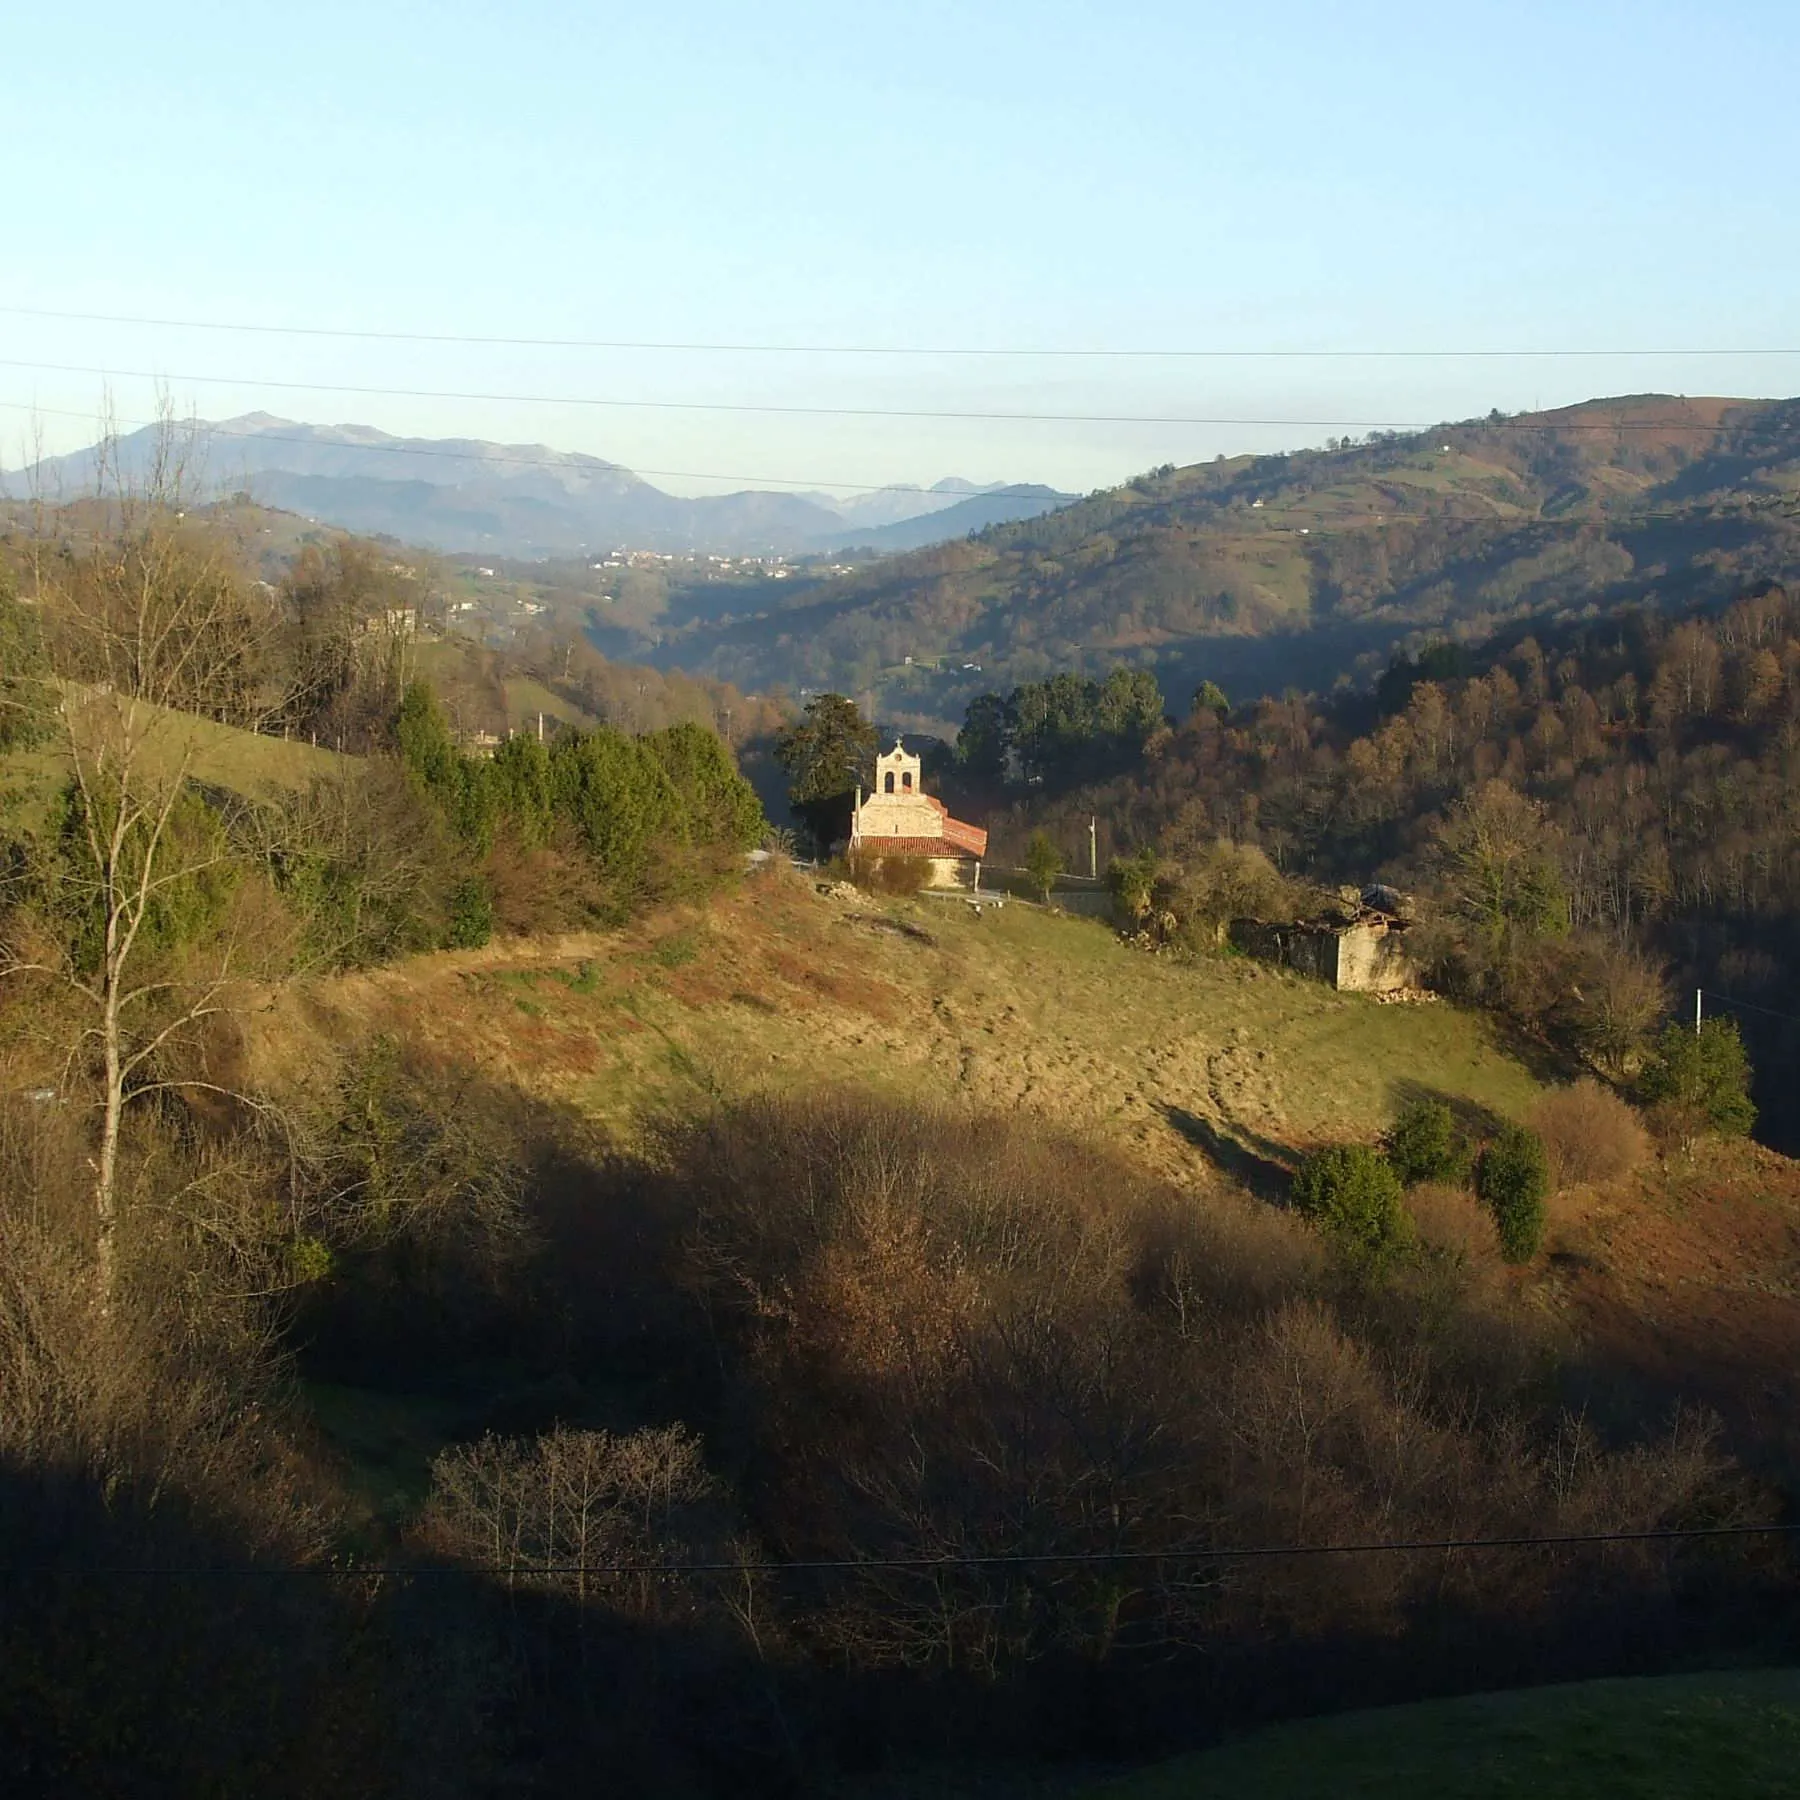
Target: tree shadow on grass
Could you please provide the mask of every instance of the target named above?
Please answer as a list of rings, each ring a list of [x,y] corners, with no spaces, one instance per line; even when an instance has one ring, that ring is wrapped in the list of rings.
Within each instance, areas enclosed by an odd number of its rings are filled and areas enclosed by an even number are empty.
[[[1409,1078],[1398,1078],[1389,1086],[1395,1113],[1421,1103],[1440,1104],[1448,1109],[1459,1132],[1473,1144],[1479,1144],[1494,1137],[1509,1122],[1500,1114],[1465,1095],[1446,1092],[1427,1083]]]
[[[1157,1107],[1166,1122],[1217,1166],[1259,1198],[1284,1207],[1288,1203],[1296,1157],[1289,1148],[1237,1126],[1227,1131],[1187,1109],[1165,1102]]]
[[[1499,1013],[1489,1012],[1482,1015],[1490,1033],[1492,1046],[1523,1066],[1536,1081],[1546,1085],[1556,1085],[1572,1081],[1585,1071],[1585,1065],[1572,1053],[1529,1033]]]

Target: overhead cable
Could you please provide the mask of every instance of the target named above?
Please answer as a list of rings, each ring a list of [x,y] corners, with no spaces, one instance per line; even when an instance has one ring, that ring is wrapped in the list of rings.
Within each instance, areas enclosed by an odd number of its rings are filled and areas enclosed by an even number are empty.
[[[1153,346],[986,346],[912,344],[683,340],[481,334],[161,317],[0,304],[0,315],[66,322],[114,324],[132,327],[376,342],[646,352],[944,358],[1242,360],[1425,360],[1622,359],[1749,359],[1800,356],[1800,349],[1749,347],[1501,347],[1457,348]]]
[[[551,405],[613,409],[820,417],[848,417],[948,421],[1303,429],[1339,431],[1386,430],[1413,432],[1501,429],[1529,434],[1718,431],[1718,424],[1689,420],[1617,420],[1610,423],[1579,421],[1546,425],[1511,419],[1470,420],[1461,422],[1377,419],[1272,418],[1216,415],[1159,415],[836,406],[709,400],[677,400],[431,389],[84,366],[0,358],[0,367],[43,373],[319,393],[525,405]]]
[[[1179,1564],[1380,1554],[1418,1555],[1780,1537],[1800,1534],[1800,1523],[1760,1523],[1615,1531],[1303,1544],[1192,1546],[1152,1550],[939,1554],[917,1556],[810,1558],[782,1561],[734,1558],[663,1562],[450,1563],[357,1565],[329,1563],[49,1570],[40,1565],[0,1568],[0,1577],[67,1575],[97,1578],[250,1578],[294,1575],[333,1578],[392,1578],[437,1575],[531,1578],[625,1576],[678,1578],[730,1574],[762,1575],[888,1572],[941,1573],[980,1568],[1036,1568],[1061,1566]]]

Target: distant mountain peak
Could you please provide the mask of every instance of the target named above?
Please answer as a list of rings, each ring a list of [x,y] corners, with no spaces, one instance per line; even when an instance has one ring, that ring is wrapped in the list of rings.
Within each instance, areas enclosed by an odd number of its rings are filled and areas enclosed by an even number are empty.
[[[195,421],[199,485],[247,492],[261,501],[343,529],[389,536],[430,548],[527,557],[568,555],[599,544],[672,551],[792,555],[839,546],[897,523],[912,523],[906,543],[934,540],[929,514],[951,511],[988,491],[953,477],[931,489],[899,484],[853,497],[754,490],[703,497],[670,496],[621,464],[588,453],[475,439],[399,436],[362,423],[313,424],[258,410],[215,422]],[[91,448],[46,461],[38,474],[61,491],[87,491],[98,463]],[[120,437],[118,462],[130,478],[150,467],[160,427],[151,426]],[[1000,503],[1009,518],[1043,509],[1036,489],[1032,498]],[[943,536],[963,536],[970,524],[960,516],[947,519]]]

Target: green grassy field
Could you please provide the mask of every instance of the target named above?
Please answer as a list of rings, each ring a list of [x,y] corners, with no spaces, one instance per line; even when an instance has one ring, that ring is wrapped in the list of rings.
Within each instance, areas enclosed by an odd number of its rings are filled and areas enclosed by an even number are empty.
[[[186,763],[191,780],[257,799],[269,799],[281,792],[303,790],[310,781],[341,769],[346,760],[333,751],[307,743],[246,731],[190,715],[147,708],[153,720],[144,744],[150,769],[164,772]],[[54,736],[39,748],[0,755],[0,820],[29,825],[40,820],[58,788],[67,778],[70,766],[67,752]]]
[[[1271,1730],[1226,1748],[1184,1759],[1085,1791],[1089,1800],[1438,1800],[1768,1800],[1800,1793],[1800,1670],[1758,1670],[1633,1680],[1611,1680],[1493,1694],[1340,1716]]]
[[[528,677],[511,677],[504,682],[509,727],[515,730],[528,731],[534,730],[539,712],[543,713],[547,725],[557,721],[583,729],[591,728],[596,721],[584,710],[559,697],[542,684]]]

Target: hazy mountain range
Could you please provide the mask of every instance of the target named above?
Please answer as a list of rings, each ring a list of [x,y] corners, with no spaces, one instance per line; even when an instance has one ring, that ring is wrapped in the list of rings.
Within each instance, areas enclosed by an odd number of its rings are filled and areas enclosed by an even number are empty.
[[[790,555],[855,546],[901,549],[957,537],[1005,520],[1035,516],[1072,498],[1044,486],[979,485],[953,477],[927,488],[896,486],[846,499],[819,492],[791,493],[756,490],[695,498],[669,495],[623,466],[591,455],[468,439],[399,438],[361,425],[318,426],[256,413],[196,427],[195,476],[203,490],[248,492],[259,501],[357,532],[388,535],[428,548],[531,558],[617,548]],[[15,494],[36,483],[47,494],[72,496],[93,485],[96,451],[86,448],[5,478]],[[148,427],[119,440],[118,459],[126,473],[141,472],[154,449],[156,430]]]

